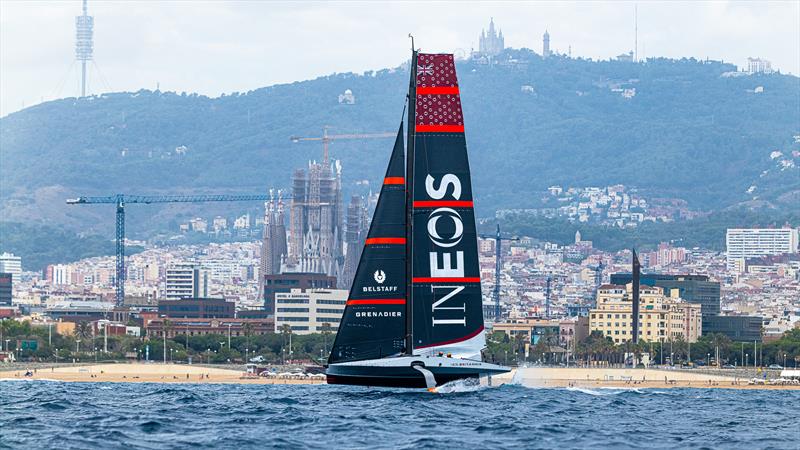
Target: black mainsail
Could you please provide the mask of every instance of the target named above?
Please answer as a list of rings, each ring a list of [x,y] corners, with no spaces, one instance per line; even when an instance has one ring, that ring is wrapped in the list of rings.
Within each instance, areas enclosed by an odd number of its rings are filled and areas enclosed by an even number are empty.
[[[443,352],[458,357],[480,359],[480,352],[485,346],[477,240],[470,175],[459,89],[453,56],[449,54],[418,54],[417,59],[414,113],[415,117],[413,140],[413,186],[412,257],[413,341],[414,353]]]
[[[380,358],[404,352],[406,293],[406,235],[403,127],[401,123],[362,254],[350,292],[343,316],[329,359],[329,363]]]
[[[328,383],[382,386],[429,387],[454,380],[507,372],[511,369],[481,361],[481,351],[485,346],[477,240],[471,183],[459,89],[452,54],[424,54],[414,51],[412,58],[408,105],[408,155],[404,156],[401,124],[365,246],[326,370]]]

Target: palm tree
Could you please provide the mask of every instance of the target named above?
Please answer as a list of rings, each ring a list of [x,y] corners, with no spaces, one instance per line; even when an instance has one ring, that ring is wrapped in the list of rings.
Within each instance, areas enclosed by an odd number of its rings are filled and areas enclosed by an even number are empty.
[[[332,333],[331,326],[329,322],[324,322],[321,327],[321,333],[322,333],[324,349],[325,353],[328,353],[327,344],[327,340],[328,336]]]
[[[250,346],[250,337],[253,333],[254,331],[254,327],[252,323],[250,322],[245,322],[243,325],[243,331],[246,338],[247,346],[248,349]]]
[[[75,324],[75,328],[73,334],[76,339],[77,346],[76,348],[78,353],[80,351],[79,346],[81,340],[85,340],[91,338],[93,335],[93,330],[90,324],[84,321],[85,322],[79,322]]]
[[[164,364],[166,364],[167,358],[167,337],[169,332],[172,328],[172,324],[170,320],[165,318],[162,323],[162,329],[164,344],[164,351],[163,358]]]
[[[281,334],[283,335],[284,339],[284,347],[286,347],[286,339],[288,335],[289,343],[289,355],[291,360],[291,351],[292,353],[291,344],[291,340],[292,330],[290,325],[288,324],[283,324],[281,327]],[[285,352],[284,354],[284,365],[285,363]]]

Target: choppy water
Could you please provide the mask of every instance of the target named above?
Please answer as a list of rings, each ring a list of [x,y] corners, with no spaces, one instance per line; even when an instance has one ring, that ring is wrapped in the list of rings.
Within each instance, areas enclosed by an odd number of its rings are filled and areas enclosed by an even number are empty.
[[[619,390],[533,389],[511,385],[435,394],[423,391],[316,385],[311,386],[117,383],[72,383],[0,380],[0,448],[184,448],[188,447],[253,448],[515,448],[800,448],[800,391],[742,391],[722,389]]]

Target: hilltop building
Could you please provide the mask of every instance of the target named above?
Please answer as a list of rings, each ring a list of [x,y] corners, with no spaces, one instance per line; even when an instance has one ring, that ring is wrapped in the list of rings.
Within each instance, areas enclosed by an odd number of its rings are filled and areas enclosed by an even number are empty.
[[[749,58],[748,59],[746,72],[750,74],[762,73],[767,74],[772,73],[773,71],[771,66],[771,62],[765,59],[759,58]]]
[[[702,317],[700,304],[686,302],[678,297],[677,289],[671,291],[668,297],[661,288],[642,285],[640,287],[639,340],[653,342],[682,339],[688,342],[696,342],[702,333]],[[613,339],[615,343],[632,341],[632,284],[622,285],[607,284],[600,287],[597,294],[597,307],[590,311],[590,331],[598,331]]]
[[[634,52],[632,51],[627,52],[629,53],[623,53],[615,57],[616,61],[625,62],[634,62]]]
[[[293,289],[289,292],[276,293],[275,333],[279,333],[284,325],[289,325],[293,333],[300,334],[316,333],[326,330],[333,332],[337,331],[347,302],[348,290],[330,289]]]
[[[338,103],[340,104],[344,104],[351,105],[356,103],[356,99],[354,95],[350,89],[346,89],[342,95],[341,93],[338,97]]]
[[[479,37],[479,53],[482,55],[491,57],[500,54],[504,49],[504,39],[502,31],[498,29],[497,33],[492,17],[490,21],[488,32],[484,29]]]
[[[544,34],[543,37],[543,43],[542,56],[543,58],[547,58],[551,55],[550,42],[550,36],[547,30]]]

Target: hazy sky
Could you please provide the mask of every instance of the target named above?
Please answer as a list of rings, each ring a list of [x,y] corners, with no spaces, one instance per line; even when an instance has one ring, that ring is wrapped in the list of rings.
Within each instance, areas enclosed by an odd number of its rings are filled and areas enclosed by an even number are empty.
[[[634,2],[396,2],[310,2],[120,1],[89,0],[89,12],[95,19],[95,62],[89,68],[89,92],[132,91],[142,88],[194,92],[214,96],[339,72],[353,72],[397,66],[409,56],[408,32],[415,34],[417,46],[428,51],[468,51],[477,45],[477,37],[492,16],[505,35],[506,46],[532,48],[540,53],[542,32],[549,29],[552,47],[565,54],[571,45],[572,55],[605,59],[634,48]],[[690,57],[720,59],[743,66],[748,56],[767,58],[782,72],[800,73],[800,0],[769,2],[638,2],[639,54],[645,56]],[[74,16],[80,15],[80,0],[44,1],[0,1],[0,116],[49,99],[75,96],[79,91],[79,66],[74,61]]]

